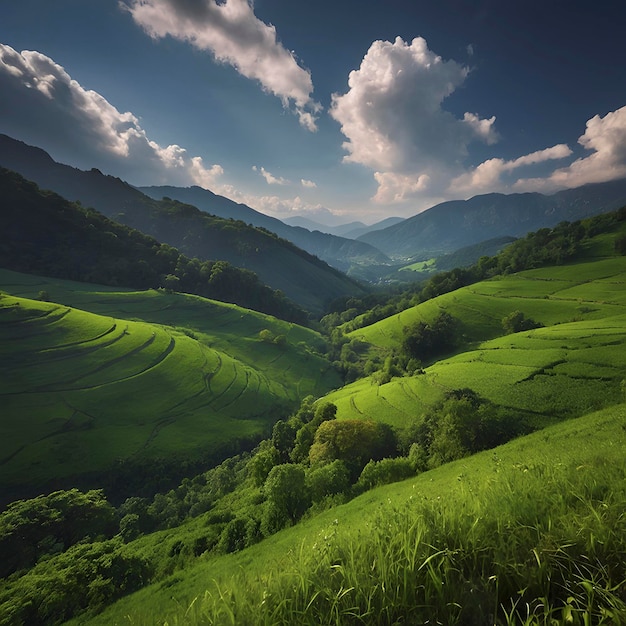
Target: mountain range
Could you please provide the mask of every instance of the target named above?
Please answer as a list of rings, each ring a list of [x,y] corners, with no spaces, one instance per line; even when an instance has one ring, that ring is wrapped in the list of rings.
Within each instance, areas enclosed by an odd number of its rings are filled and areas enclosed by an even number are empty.
[[[295,216],[281,220],[292,226],[299,226],[312,231],[316,230],[327,233],[346,238],[355,239],[366,233],[385,228],[403,221],[405,218],[395,217],[386,218],[369,226],[359,221],[355,221],[338,225],[330,225],[301,216]]]
[[[138,188],[149,197],[158,200],[167,197],[196,206],[201,210],[220,217],[241,220],[248,224],[266,229],[273,233],[290,241],[299,247],[327,262],[332,266],[345,272],[349,271],[352,265],[391,264],[390,259],[370,244],[316,230],[311,231],[306,227],[289,225],[277,219],[259,212],[244,204],[237,203],[198,186],[184,188],[171,186],[153,186]]]
[[[6,136],[0,136],[0,165],[15,171],[43,188],[51,190],[68,199],[94,208],[106,216],[149,235],[161,242],[174,246],[189,257],[196,257],[202,260],[224,260],[237,267],[252,270],[269,286],[282,292],[299,305],[314,313],[322,313],[329,302],[340,296],[364,294],[364,288],[320,259],[302,250],[292,243],[266,230],[247,225],[236,217],[225,219],[208,214],[191,205],[172,200],[154,200],[118,178],[104,175],[98,170],[83,171],[54,161],[45,151],[25,144]]]
[[[562,221],[573,221],[619,208],[626,203],[626,179],[602,183],[590,184],[577,188],[561,191],[552,195],[529,193],[507,195],[495,193],[475,196],[467,200],[451,201],[439,204],[398,224],[360,236],[357,240],[369,243],[395,259],[428,258],[440,256],[483,241],[505,236],[519,237],[541,228],[552,227]]]
[[[57,163],[44,151],[0,134],[0,164],[71,200],[78,200],[112,218],[177,247],[185,254],[203,259],[223,259],[237,266],[255,271],[263,281],[312,311],[320,312],[329,301],[339,296],[363,293],[363,288],[335,270],[372,282],[378,282],[405,262],[439,257],[485,241],[505,237],[519,237],[538,229],[552,227],[562,221],[573,221],[615,209],[626,204],[626,179],[588,185],[547,195],[538,193],[506,194],[493,193],[439,204],[408,219],[389,218],[369,227],[356,222],[336,227],[320,227],[342,232],[341,236],[288,224],[200,187],[155,186],[138,188],[94,169],[88,172]],[[304,282],[298,269],[303,264],[317,269]],[[230,224],[231,237],[223,237],[224,224],[218,220],[236,220],[237,227]],[[299,219],[295,222],[315,228],[318,223]],[[269,245],[282,251],[278,255],[266,253]],[[292,254],[300,259],[293,265],[287,260]]]

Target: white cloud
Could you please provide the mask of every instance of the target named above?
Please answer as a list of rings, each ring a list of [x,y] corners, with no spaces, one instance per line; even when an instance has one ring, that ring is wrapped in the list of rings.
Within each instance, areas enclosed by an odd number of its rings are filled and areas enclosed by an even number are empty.
[[[417,192],[437,194],[453,176],[462,172],[462,164],[468,153],[468,146],[473,140],[493,144],[498,138],[494,128],[495,117],[485,119],[467,111],[461,119],[443,109],[442,104],[466,79],[469,69],[452,60],[445,61],[429,49],[424,38],[416,38],[409,44],[398,37],[394,42],[374,41],[363,59],[360,68],[350,73],[348,82],[349,90],[343,95],[333,94],[330,114],[339,124],[347,140],[343,145],[348,153],[343,159],[347,162],[359,163],[374,170],[380,188],[374,199],[380,202],[403,202]]]
[[[163,38],[169,36],[188,42],[197,49],[211,52],[217,61],[229,64],[245,77],[259,81],[264,90],[278,97],[287,109],[292,102],[301,125],[311,131],[316,130],[316,115],[322,107],[312,99],[313,86],[310,72],[299,65],[294,53],[289,51],[278,41],[275,27],[264,23],[255,16],[251,0],[127,0],[122,6],[130,12],[135,22],[154,38]]]
[[[418,176],[398,174],[391,172],[375,172],[374,176],[378,184],[378,189],[373,201],[383,204],[392,204],[399,203],[408,198],[413,197],[427,189],[430,178],[426,173]]]
[[[223,172],[221,165],[205,166],[201,157],[188,155],[185,149],[175,144],[163,147],[148,138],[137,117],[129,112],[120,112],[101,95],[94,91],[85,89],[66,72],[64,68],[45,55],[35,51],[18,52],[6,45],[0,44],[0,131],[41,147],[51,152],[54,158],[75,165],[86,163],[137,184],[155,184],[160,182],[185,185],[193,183],[214,188]]]
[[[285,185],[290,184],[288,180],[282,177],[277,177],[272,174],[263,167],[258,168],[256,165],[252,167],[252,171],[258,172],[262,175],[266,182],[271,185]]]
[[[522,167],[559,159],[566,158],[572,154],[571,148],[564,144],[559,144],[552,147],[529,154],[510,161],[499,158],[488,159],[473,169],[455,178],[450,184],[448,191],[455,196],[461,195],[465,197],[485,192],[496,192],[511,191],[511,182],[504,179],[504,175],[509,174]]]
[[[313,181],[304,179],[301,179],[301,185],[306,188],[317,188],[317,184]]]
[[[604,182],[626,177],[626,106],[602,116],[597,115],[587,121],[585,133],[578,139],[578,143],[586,149],[593,152],[587,156],[576,160],[568,166],[556,170],[548,178],[539,178],[519,179],[514,186],[515,190],[551,192],[559,189],[575,187],[590,183]]]

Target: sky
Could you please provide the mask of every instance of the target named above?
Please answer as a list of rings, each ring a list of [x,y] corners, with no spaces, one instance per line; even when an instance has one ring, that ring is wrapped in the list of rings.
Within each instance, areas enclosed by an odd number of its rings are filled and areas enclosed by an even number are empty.
[[[55,160],[84,169],[96,168],[137,185],[198,185],[281,219],[300,215],[330,225],[358,221],[370,224],[391,216],[410,217],[438,203],[486,193],[553,192],[567,188],[626,177],[626,49],[623,44],[626,3],[603,0],[316,0],[61,0],[24,0],[0,3],[0,132],[47,150]]]

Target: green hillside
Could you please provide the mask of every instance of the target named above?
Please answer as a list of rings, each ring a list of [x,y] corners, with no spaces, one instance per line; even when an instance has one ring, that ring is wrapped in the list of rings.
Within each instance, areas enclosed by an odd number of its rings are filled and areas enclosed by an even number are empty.
[[[298,404],[308,394],[320,395],[339,383],[336,375],[316,352],[321,346],[321,337],[312,331],[231,305],[212,302],[199,297],[153,291],[141,292],[103,290],[77,283],[54,281],[3,271],[2,289],[29,295],[43,288],[63,305],[4,295],[0,299],[0,344],[1,360],[0,393],[3,409],[1,452],[3,501],[34,492],[46,485],[78,484],[104,486],[128,494],[145,480],[155,485],[170,472],[169,481],[196,462],[216,462],[267,432],[275,421]],[[73,307],[90,305],[104,315],[97,315]],[[148,319],[160,325],[127,319]]]
[[[440,623],[555,624],[623,624],[626,614],[623,592],[626,575],[625,481],[626,404],[568,421],[496,448],[424,473],[412,479],[370,491],[356,499],[299,524],[237,554],[200,558],[195,565],[117,602],[97,617],[74,620],[72,624],[114,625],[183,624],[342,624],[427,623],[436,617]],[[161,533],[160,542],[170,543],[178,531]]]
[[[623,221],[609,218],[559,230],[560,234],[585,229],[576,246],[562,236],[569,263],[511,273],[456,289],[344,337],[336,330],[331,352],[374,373],[341,389],[322,352],[322,337],[311,330],[232,306],[162,290],[127,291],[0,271],[1,305],[2,394],[15,419],[7,435],[3,466],[17,482],[30,474],[44,484],[42,461],[73,485],[103,486],[116,496],[114,509],[99,492],[59,492],[11,505],[0,516],[0,548],[9,556],[0,590],[0,624],[61,623],[76,616],[75,624],[377,624],[381,623],[504,624],[626,624],[625,464],[626,422],[626,256],[616,256],[626,244]],[[545,232],[508,250],[517,264],[545,263]],[[88,516],[89,537],[72,530],[73,510]],[[483,270],[498,267],[498,260],[482,259]],[[546,258],[559,259],[559,243]],[[131,497],[121,502],[119,483]],[[408,360],[407,350],[424,350]],[[251,450],[262,432],[267,438]],[[72,475],[71,465],[86,465]],[[151,493],[140,491],[151,480]]]
[[[626,375],[626,257],[613,257],[600,260],[533,270],[481,282],[441,296],[348,335],[372,344],[375,350],[387,350],[399,347],[407,327],[420,321],[430,322],[443,310],[460,321],[459,355],[437,361],[415,376],[394,378],[391,382],[378,386],[367,377],[330,394],[326,399],[337,404],[339,418],[368,417],[401,426],[409,423],[453,389],[469,387],[483,397],[501,406],[523,413],[538,425],[555,418],[575,416],[618,401],[620,382]],[[502,318],[517,310],[547,327],[503,337]]]

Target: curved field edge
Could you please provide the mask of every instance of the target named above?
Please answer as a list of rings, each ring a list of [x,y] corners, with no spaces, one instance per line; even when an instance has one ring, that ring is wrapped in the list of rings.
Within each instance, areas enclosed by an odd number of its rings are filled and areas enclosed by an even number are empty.
[[[325,399],[336,404],[339,418],[370,418],[401,427],[420,417],[449,391],[468,387],[494,403],[523,416],[537,427],[556,419],[578,416],[620,401],[620,383],[626,376],[626,257],[615,257],[571,265],[537,269],[481,282],[441,296],[350,334],[374,345],[374,349],[393,349],[399,347],[404,329],[417,321],[431,321],[442,309],[460,320],[463,335],[456,355],[436,362],[417,375],[398,378],[379,386],[372,377],[359,380],[327,395]],[[503,336],[502,317],[520,309],[526,316],[544,324],[545,328]]]
[[[623,514],[626,503],[626,405],[620,405],[559,424],[485,452],[446,465],[403,482],[378,488],[236,554],[211,558],[117,602],[98,616],[73,620],[70,624],[225,624],[352,623],[375,624],[385,614],[389,623],[411,614],[417,621],[436,614],[449,624],[464,616],[474,623],[487,618],[485,607],[499,615],[498,623],[540,624],[544,607],[555,619],[569,610],[583,623],[623,623],[626,606],[621,596],[625,585],[626,519]],[[523,621],[525,609],[535,613],[535,620]],[[444,613],[455,606],[458,613]]]
[[[247,363],[219,349],[229,343],[223,338],[209,343],[199,330],[197,339],[190,330],[98,315],[63,305],[0,295],[0,351],[1,355],[0,398],[3,408],[0,449],[1,487],[9,495],[36,489],[49,482],[101,475],[123,462],[141,463],[142,459],[166,459],[190,462],[214,458],[244,441],[252,441],[267,433],[272,424],[298,404],[304,395],[325,393],[336,379],[327,362],[307,347],[289,342],[289,333],[299,341],[303,333],[286,325],[287,337],[282,345],[260,341],[255,325],[232,352],[247,354]],[[135,305],[150,308],[143,294],[131,294]],[[237,309],[232,311],[242,325],[246,316]],[[207,304],[201,301],[198,308],[206,312]]]
[[[393,348],[401,344],[405,328],[420,321],[431,322],[442,310],[460,320],[463,343],[494,338],[502,333],[502,318],[518,309],[528,317],[547,326],[574,320],[592,320],[624,312],[626,305],[626,257],[612,257],[607,259],[592,260],[560,266],[523,271],[516,274],[489,279],[440,296],[361,329],[348,333],[348,337],[362,340],[379,348]]]
[[[318,396],[341,385],[340,377],[323,356],[326,349],[325,342],[318,332],[274,317],[229,304],[193,295],[159,290],[135,291],[26,274],[0,269],[0,288],[10,294],[33,299],[42,293],[51,301],[106,316],[155,323],[183,333],[256,369],[263,371],[268,378],[282,386],[290,395],[291,401],[295,403],[307,394]],[[270,340],[260,341],[260,333],[264,333]]]

